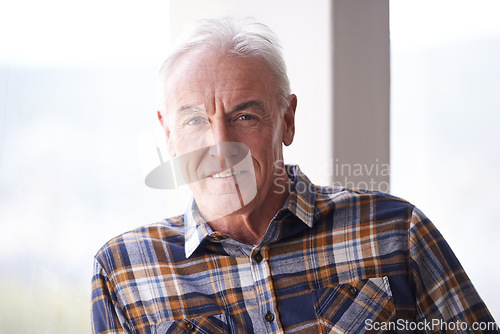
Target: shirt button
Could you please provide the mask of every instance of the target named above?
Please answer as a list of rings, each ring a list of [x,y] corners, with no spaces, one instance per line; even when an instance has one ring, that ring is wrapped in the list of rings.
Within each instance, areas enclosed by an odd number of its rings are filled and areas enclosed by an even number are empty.
[[[263,259],[262,254],[261,256],[260,252],[256,253],[254,256],[254,260],[258,263],[260,263]]]
[[[186,330],[190,331],[190,332],[194,331],[195,327],[191,322],[187,322],[185,325]]]
[[[357,294],[358,290],[358,289],[354,287],[350,287],[348,290],[349,294],[353,296]]]
[[[264,316],[266,317],[264,317],[266,321],[271,322],[275,319],[273,318],[275,318],[273,313],[269,312]]]

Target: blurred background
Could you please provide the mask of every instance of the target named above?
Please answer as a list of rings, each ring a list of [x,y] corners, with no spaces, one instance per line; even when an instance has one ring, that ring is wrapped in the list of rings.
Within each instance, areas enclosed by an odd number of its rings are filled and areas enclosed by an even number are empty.
[[[325,0],[280,0],[272,1],[202,0],[122,1],[2,0],[0,10],[0,333],[90,333],[90,285],[93,255],[109,239],[121,233],[184,211],[184,204],[189,194],[186,188],[161,191],[145,187],[144,176],[160,162],[155,148],[164,145],[156,118],[157,102],[156,75],[173,39],[185,24],[199,17],[228,15],[251,16],[271,27],[282,40],[293,91],[298,95],[297,134],[293,145],[285,150],[285,161],[298,164],[316,183],[329,184],[351,180],[357,185],[375,179],[374,187],[406,198],[422,209],[434,222],[450,244],[496,319],[500,319],[500,268],[496,265],[499,252],[495,246],[500,229],[496,216],[499,201],[500,83],[500,3],[495,0],[421,0],[417,1]],[[335,168],[342,163],[364,166],[364,175],[350,175]],[[363,36],[371,19],[381,29]],[[379,49],[375,54],[362,49],[366,45]],[[374,170],[384,170],[390,165],[390,176]]]

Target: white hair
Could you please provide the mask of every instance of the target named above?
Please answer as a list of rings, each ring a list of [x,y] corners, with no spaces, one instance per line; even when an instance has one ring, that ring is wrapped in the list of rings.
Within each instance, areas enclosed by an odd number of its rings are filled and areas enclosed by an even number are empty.
[[[194,22],[180,37],[175,44],[173,50],[160,69],[160,111],[165,115],[166,110],[165,91],[164,83],[171,69],[179,58],[194,50],[213,50],[241,57],[261,57],[266,63],[277,79],[278,89],[280,96],[280,101],[286,106],[291,92],[290,83],[287,75],[286,68],[278,38],[266,25],[256,22],[252,19],[239,20],[229,17],[223,17],[218,19],[205,19]]]

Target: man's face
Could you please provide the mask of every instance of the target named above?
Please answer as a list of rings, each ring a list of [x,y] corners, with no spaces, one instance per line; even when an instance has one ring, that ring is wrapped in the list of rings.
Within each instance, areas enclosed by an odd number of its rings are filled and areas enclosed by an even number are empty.
[[[275,181],[277,175],[283,175],[282,143],[291,144],[294,133],[295,96],[291,96],[292,103],[287,107],[281,103],[275,76],[263,60],[257,57],[246,58],[235,56],[229,56],[209,51],[194,51],[180,58],[171,70],[165,86],[166,95],[167,120],[161,120],[166,130],[168,148],[171,155],[177,156],[182,166],[184,177],[189,184],[201,212],[208,221],[233,213],[264,209],[283,194],[284,188]]]

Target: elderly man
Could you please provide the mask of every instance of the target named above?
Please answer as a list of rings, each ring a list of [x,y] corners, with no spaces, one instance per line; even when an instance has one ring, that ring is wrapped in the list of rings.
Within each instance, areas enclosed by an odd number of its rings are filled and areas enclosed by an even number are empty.
[[[185,214],[123,234],[109,241],[96,255],[92,299],[92,320],[94,333],[340,333],[419,330],[423,332],[472,331],[475,324],[483,324],[483,332],[498,332],[488,311],[444,239],[422,212],[406,201],[378,192],[314,186],[297,166],[284,166],[282,146],[292,144],[295,129],[294,122],[297,98],[291,93],[285,67],[276,38],[268,28],[258,23],[227,19],[199,21],[167,60],[161,69],[163,105],[157,115],[165,131],[168,149],[193,193],[193,200]],[[299,182],[308,186],[295,188]]]

